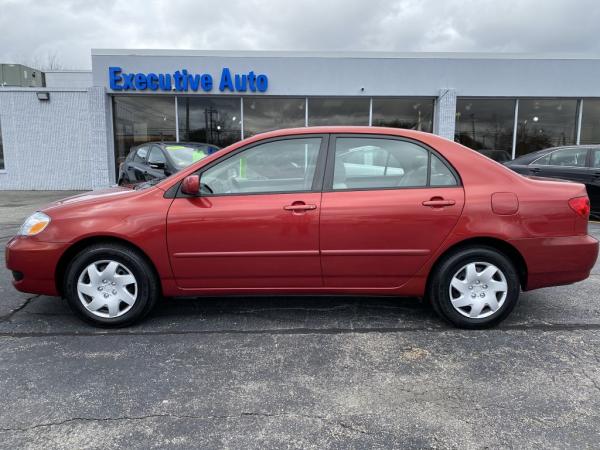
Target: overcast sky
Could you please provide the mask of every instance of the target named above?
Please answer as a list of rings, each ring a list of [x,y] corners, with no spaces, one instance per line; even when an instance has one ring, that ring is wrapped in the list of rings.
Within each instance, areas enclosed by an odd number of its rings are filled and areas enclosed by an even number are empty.
[[[152,48],[234,50],[331,50],[497,52],[552,52],[600,55],[600,0],[277,0],[224,0],[214,1],[192,0],[94,0],[0,0],[0,62],[43,63],[49,55],[56,55],[61,64],[68,68],[90,69],[90,48]]]

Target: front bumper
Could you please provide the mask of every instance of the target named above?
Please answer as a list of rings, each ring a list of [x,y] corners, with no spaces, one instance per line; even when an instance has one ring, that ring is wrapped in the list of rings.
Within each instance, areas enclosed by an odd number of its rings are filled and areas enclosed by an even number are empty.
[[[525,290],[530,290],[544,287],[568,284],[584,280],[589,277],[590,273],[596,262],[599,250],[599,241],[593,237],[588,235],[575,236],[525,239],[510,241],[524,257],[528,270],[528,275]]]
[[[13,272],[13,284],[16,289],[23,292],[55,296],[59,294],[56,284],[55,275],[58,262],[69,244],[61,243],[43,242],[31,237],[16,236],[7,243],[5,250],[6,267]]]

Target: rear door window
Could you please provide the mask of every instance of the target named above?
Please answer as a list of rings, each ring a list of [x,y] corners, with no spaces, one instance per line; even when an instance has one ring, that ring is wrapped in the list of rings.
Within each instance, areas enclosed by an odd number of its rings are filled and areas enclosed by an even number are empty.
[[[568,148],[570,149],[559,150],[554,152],[550,154],[549,163],[547,164],[553,166],[574,167],[586,167],[586,162],[588,150],[585,148]]]
[[[549,165],[550,163],[551,152],[535,160],[530,164],[534,165]]]
[[[412,142],[395,139],[360,137],[337,137],[335,141],[334,165],[332,186],[333,190],[374,189],[380,189],[433,186],[455,186],[459,183],[449,167],[439,157],[432,153],[430,162],[430,152],[425,148]]]

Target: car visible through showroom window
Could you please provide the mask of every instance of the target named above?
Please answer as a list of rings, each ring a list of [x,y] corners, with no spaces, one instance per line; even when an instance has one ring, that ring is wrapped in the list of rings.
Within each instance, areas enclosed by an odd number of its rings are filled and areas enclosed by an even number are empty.
[[[149,142],[140,146],[132,148],[128,156],[120,166],[118,180],[118,185],[134,185],[138,183],[151,182],[165,178],[219,150],[219,147],[209,144],[189,142],[184,143],[172,142]]]

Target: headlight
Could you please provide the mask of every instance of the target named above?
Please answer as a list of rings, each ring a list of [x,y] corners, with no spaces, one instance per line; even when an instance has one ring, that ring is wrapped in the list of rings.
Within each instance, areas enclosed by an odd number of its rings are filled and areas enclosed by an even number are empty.
[[[50,217],[45,214],[41,212],[36,212],[27,218],[21,227],[18,233],[19,235],[28,236],[32,236],[37,234],[43,231],[51,221]]]

